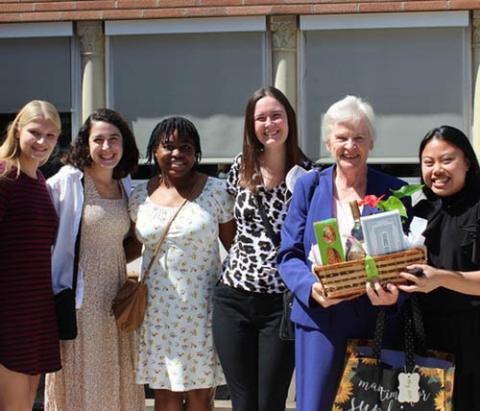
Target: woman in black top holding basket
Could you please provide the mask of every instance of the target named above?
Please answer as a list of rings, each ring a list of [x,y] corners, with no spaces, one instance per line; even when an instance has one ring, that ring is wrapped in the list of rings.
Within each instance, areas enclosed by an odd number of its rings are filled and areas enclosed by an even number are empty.
[[[454,353],[456,368],[454,387],[454,409],[458,411],[469,411],[480,410],[480,304],[480,169],[478,161],[468,138],[458,129],[446,125],[430,130],[421,142],[419,151],[425,198],[415,206],[415,215],[428,219],[428,224],[424,234],[428,251],[428,265],[415,265],[423,270],[424,276],[418,277],[405,273],[401,274],[414,284],[398,287],[406,292],[422,292],[427,294],[420,296],[427,337],[427,348]]]

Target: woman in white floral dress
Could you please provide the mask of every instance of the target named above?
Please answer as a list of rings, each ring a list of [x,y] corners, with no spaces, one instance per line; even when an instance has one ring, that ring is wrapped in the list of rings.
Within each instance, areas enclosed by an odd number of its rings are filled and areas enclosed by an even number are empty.
[[[158,168],[159,174],[146,183],[138,185],[131,196],[129,204],[131,218],[136,224],[136,236],[144,245],[142,264],[143,270],[149,264],[156,246],[168,221],[185,199],[189,200],[174,220],[147,279],[148,291],[148,305],[144,322],[141,329],[139,355],[136,372],[136,381],[140,384],[149,384],[155,393],[155,411],[172,410],[204,411],[212,409],[214,388],[225,382],[219,361],[213,345],[211,322],[213,289],[221,273],[221,265],[218,242],[219,237],[228,250],[234,234],[232,198],[227,194],[223,181],[199,173],[196,169],[201,153],[198,132],[189,120],[179,117],[171,117],[158,124],[153,131],[147,150],[147,156]]]

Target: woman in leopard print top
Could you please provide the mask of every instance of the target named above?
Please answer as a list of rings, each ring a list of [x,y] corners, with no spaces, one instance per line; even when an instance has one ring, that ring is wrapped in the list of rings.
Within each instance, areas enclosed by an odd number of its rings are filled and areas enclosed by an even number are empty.
[[[285,96],[277,89],[269,87],[255,91],[247,104],[245,116],[243,151],[235,160],[228,177],[228,190],[235,198],[234,215],[237,227],[236,236],[224,265],[222,277],[215,291],[213,325],[215,342],[231,394],[233,409],[237,411],[283,411],[294,366],[294,342],[279,340],[279,328],[282,310],[282,295],[286,288],[277,271],[276,258],[281,227],[285,218],[291,193],[287,191],[285,176],[293,166],[298,165],[308,168],[312,166],[298,146],[295,112]],[[273,231],[273,235],[269,235],[259,210],[259,202]]]

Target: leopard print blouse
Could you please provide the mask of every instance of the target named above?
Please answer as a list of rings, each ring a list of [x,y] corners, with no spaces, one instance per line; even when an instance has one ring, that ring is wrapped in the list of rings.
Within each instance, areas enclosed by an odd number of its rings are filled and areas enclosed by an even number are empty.
[[[227,257],[224,262],[221,282],[232,287],[242,289],[246,291],[273,294],[285,292],[285,286],[277,270],[276,257],[277,249],[267,234],[258,209],[255,197],[249,189],[240,186],[241,153],[235,159],[228,176],[227,189],[230,194],[235,196],[234,216],[237,226],[236,235]],[[263,185],[257,186],[257,191],[266,215],[272,227],[275,234],[279,234],[286,216],[291,195],[284,181],[279,185],[267,191]],[[315,165],[310,161],[306,161],[302,166],[306,169],[310,169]]]

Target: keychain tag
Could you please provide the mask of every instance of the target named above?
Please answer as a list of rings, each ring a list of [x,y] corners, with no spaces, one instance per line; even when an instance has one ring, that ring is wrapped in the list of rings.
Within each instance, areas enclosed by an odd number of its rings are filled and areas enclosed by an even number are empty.
[[[399,373],[398,376],[399,385],[398,388],[399,393],[398,396],[398,401],[401,403],[407,402],[412,403],[417,403],[420,398],[419,393],[420,389],[419,385],[420,375],[417,373]]]

